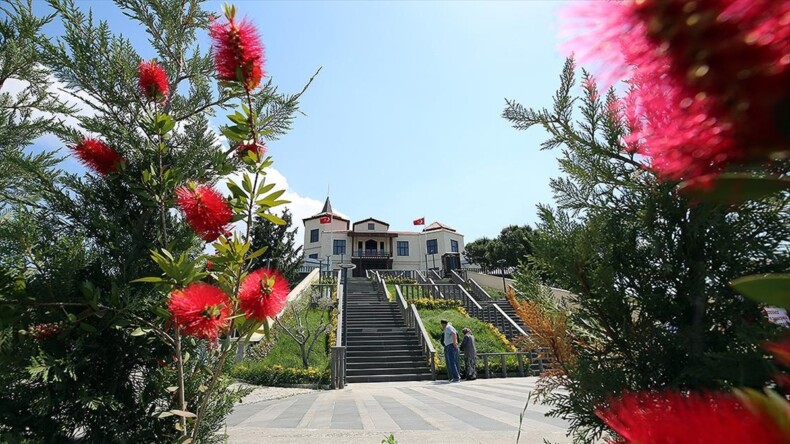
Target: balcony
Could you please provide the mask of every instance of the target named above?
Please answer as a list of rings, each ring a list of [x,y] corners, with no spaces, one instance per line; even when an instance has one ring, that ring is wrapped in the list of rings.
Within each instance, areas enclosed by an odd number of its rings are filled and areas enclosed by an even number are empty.
[[[391,253],[385,250],[371,249],[357,249],[352,251],[352,257],[377,258],[387,258],[391,257]]]

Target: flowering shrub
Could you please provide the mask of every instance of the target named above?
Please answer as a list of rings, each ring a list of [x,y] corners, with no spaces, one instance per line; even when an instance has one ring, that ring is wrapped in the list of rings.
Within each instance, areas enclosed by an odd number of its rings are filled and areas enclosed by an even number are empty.
[[[329,370],[319,370],[312,368],[305,369],[297,368],[289,368],[278,365],[269,366],[261,364],[255,364],[245,363],[234,366],[231,375],[251,384],[270,386],[277,386],[301,384],[312,384],[325,385],[329,383],[330,379],[330,374]]]
[[[603,62],[603,77],[628,77],[630,88],[625,98],[617,101],[612,92],[606,101],[608,119],[615,125],[622,124],[626,131],[610,135],[621,141],[627,154],[637,153],[650,159],[649,167],[665,181],[681,181],[680,189],[699,199],[688,215],[717,203],[733,204],[786,194],[790,187],[787,177],[790,146],[787,130],[790,90],[790,2],[766,0],[719,0],[690,2],[678,0],[635,0],[573,6],[569,14],[580,32],[572,42],[582,59]],[[790,402],[768,387],[763,393],[752,389],[736,390],[736,394],[658,390],[623,394],[601,402],[595,413],[625,442],[689,443],[694,442],[790,442]],[[731,287],[756,301],[790,308],[790,274],[758,274],[730,280]],[[584,77],[588,101],[600,103],[591,76]],[[700,341],[692,352],[710,357],[716,353],[705,351]],[[783,357],[782,346],[767,345],[780,361]],[[695,308],[698,326],[705,302]],[[780,386],[786,381],[784,372],[774,377]],[[786,208],[786,199],[778,198],[773,202]],[[701,254],[696,263],[704,263]],[[742,319],[729,319],[738,324]]]
[[[417,309],[438,309],[459,308],[461,304],[460,301],[454,300],[437,299],[423,298],[410,299],[408,303],[414,304]]]
[[[123,163],[123,157],[111,148],[103,141],[93,138],[86,138],[69,147],[71,151],[77,156],[82,164],[94,171],[102,175],[106,175],[112,173],[117,172]]]
[[[0,106],[0,120],[6,122],[0,144],[3,159],[16,159],[15,167],[2,172],[3,196],[16,196],[11,203],[3,199],[0,332],[4,345],[0,362],[0,383],[10,389],[0,394],[1,441],[73,441],[75,432],[85,442],[222,442],[221,421],[241,394],[230,385],[228,357],[238,341],[256,333],[264,333],[286,300],[289,284],[278,270],[263,268],[257,263],[266,252],[252,230],[264,224],[283,224],[283,219],[271,213],[286,202],[274,183],[263,180],[272,162],[266,145],[286,133],[298,108],[300,94],[280,94],[271,82],[264,82],[263,45],[252,22],[237,17],[235,7],[226,7],[222,18],[209,13],[201,2],[165,2],[153,7],[145,2],[117,2],[113,20],[125,20],[149,37],[151,48],[137,48],[108,24],[69,1],[57,0],[40,5],[48,14],[37,18],[30,2],[11,0],[0,23],[0,49],[6,75],[25,81],[17,107]],[[85,165],[88,174],[65,172],[57,151],[26,152],[34,139],[49,134],[65,142],[73,158]],[[70,95],[86,103],[91,113],[80,113],[59,98]],[[198,44],[204,32],[212,38],[212,52],[207,55]],[[218,134],[212,129],[217,112],[229,113]],[[14,105],[17,95],[2,95],[0,102]],[[59,22],[54,31],[42,28],[52,20]],[[65,95],[52,93],[55,81]],[[153,54],[143,61],[139,54]]]

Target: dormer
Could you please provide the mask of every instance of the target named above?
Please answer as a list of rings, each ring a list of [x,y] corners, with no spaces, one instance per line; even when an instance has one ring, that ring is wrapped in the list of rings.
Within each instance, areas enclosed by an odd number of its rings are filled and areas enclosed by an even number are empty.
[[[385,232],[389,231],[389,224],[385,222],[372,218],[369,218],[353,223],[353,231],[358,233],[375,232]]]

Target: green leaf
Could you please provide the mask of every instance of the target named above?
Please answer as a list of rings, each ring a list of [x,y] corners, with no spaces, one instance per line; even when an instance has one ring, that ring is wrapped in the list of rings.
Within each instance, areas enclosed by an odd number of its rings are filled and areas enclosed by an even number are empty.
[[[247,260],[250,260],[258,257],[265,253],[268,248],[269,247],[265,246],[257,250],[251,254],[247,257]]]
[[[242,183],[244,190],[248,193],[252,193],[252,182],[249,175],[245,173],[242,177]]]
[[[740,203],[749,200],[757,200],[784,190],[790,190],[790,179],[777,177],[760,177],[747,173],[725,173],[717,175],[707,175],[681,183],[679,189],[685,194],[700,200],[728,204]]]
[[[277,216],[268,213],[262,212],[258,212],[257,215],[277,225],[285,225],[286,223],[283,219]]]
[[[230,127],[223,127],[220,132],[227,137],[230,141],[237,142],[241,142],[246,138],[247,134],[245,133],[240,133],[236,131]]]
[[[83,321],[79,325],[80,328],[85,331],[92,333],[97,333],[98,331],[95,327]]]
[[[174,415],[187,418],[196,418],[197,416],[196,414],[187,411],[175,409],[172,409],[168,411],[170,412]]]
[[[162,412],[155,413],[151,416],[158,418],[164,418],[168,417],[173,416],[173,413],[166,411],[164,411]]]
[[[147,331],[142,329],[142,328],[139,327],[135,329],[130,335],[134,337],[138,336],[142,336],[146,334],[147,332]]]
[[[227,186],[235,198],[236,197],[247,197],[247,193],[240,188],[236,183],[232,181],[228,181]]]
[[[747,276],[736,279],[730,282],[731,286],[740,293],[756,301],[774,306],[790,309],[790,274],[765,274]]]
[[[161,277],[144,277],[142,278],[136,279],[131,281],[130,283],[161,283],[166,281]]]

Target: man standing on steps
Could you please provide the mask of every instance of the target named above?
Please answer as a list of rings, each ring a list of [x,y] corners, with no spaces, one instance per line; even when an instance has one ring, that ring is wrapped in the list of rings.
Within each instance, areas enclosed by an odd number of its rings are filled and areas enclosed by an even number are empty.
[[[470,380],[474,380],[477,378],[476,367],[476,346],[474,337],[471,331],[467,326],[462,330],[464,337],[460,347],[460,350],[464,352],[465,358],[465,366],[466,372],[465,379]]]
[[[460,375],[458,367],[458,337],[456,329],[446,320],[442,319],[440,322],[443,330],[443,343],[449,382],[454,383],[460,382]]]

